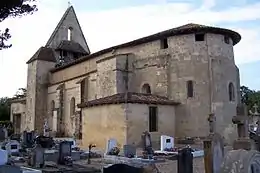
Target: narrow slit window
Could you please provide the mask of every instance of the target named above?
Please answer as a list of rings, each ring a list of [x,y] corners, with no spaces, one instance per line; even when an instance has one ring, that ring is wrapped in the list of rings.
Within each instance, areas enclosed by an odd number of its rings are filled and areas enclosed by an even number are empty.
[[[158,117],[157,113],[158,113],[157,107],[149,107],[149,132],[154,132],[158,131]]]
[[[224,36],[224,41],[226,44],[230,44],[230,40],[228,36]]]
[[[187,80],[187,97],[190,98],[194,96],[193,85],[193,81],[189,80],[188,82]]]
[[[206,34],[199,33],[201,34],[195,34],[195,41],[204,41],[205,37],[204,39],[205,35]]]
[[[229,83],[228,89],[229,95],[229,101],[235,101],[235,91],[233,83]]]
[[[161,43],[161,49],[167,49],[168,47],[168,40],[169,39],[165,38],[160,41]]]
[[[68,39],[67,37],[68,41],[71,41],[72,37],[72,29],[73,31],[72,27],[69,27],[68,30]]]

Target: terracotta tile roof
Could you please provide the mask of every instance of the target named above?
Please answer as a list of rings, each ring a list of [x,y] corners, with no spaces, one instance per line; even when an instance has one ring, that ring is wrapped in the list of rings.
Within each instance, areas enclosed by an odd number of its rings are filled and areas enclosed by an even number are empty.
[[[128,94],[123,93],[119,93],[111,96],[106,97],[93,100],[85,102],[85,103],[78,104],[79,109],[80,108],[103,105],[112,104],[135,103],[136,104],[148,104],[167,105],[176,105],[180,104],[180,103],[170,100],[166,97],[156,95],[139,93],[126,93]]]
[[[23,98],[14,98],[10,99],[10,103],[17,103],[26,104],[26,97],[21,97]]]
[[[42,47],[40,48],[39,48],[35,54],[27,61],[27,64],[35,60],[41,60],[53,62],[56,62],[55,53],[54,55],[54,50],[52,48]]]
[[[73,41],[64,40],[63,39],[57,48],[57,50],[64,50],[73,52],[78,53],[87,54],[86,50],[84,50],[84,49],[80,44]]]
[[[51,72],[54,72],[68,67],[82,62],[95,57],[111,51],[115,49],[123,48],[127,47],[134,46],[152,41],[171,36],[188,34],[197,33],[212,33],[217,34],[228,35],[233,41],[233,45],[237,44],[241,39],[241,38],[240,34],[234,31],[227,29],[216,27],[208,26],[197,24],[190,23],[188,24],[174,28],[164,31],[145,37],[125,43],[108,48],[78,59],[78,60],[75,61],[60,67],[54,68],[56,69],[51,70]]]

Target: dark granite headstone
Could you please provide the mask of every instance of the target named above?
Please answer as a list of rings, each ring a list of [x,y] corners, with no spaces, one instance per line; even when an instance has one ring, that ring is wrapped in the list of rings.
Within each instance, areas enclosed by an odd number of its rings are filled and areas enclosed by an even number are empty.
[[[55,144],[53,138],[44,136],[39,136],[35,139],[36,143],[37,144],[41,145],[42,148],[52,148]]]
[[[23,137],[22,142],[24,147],[27,148],[32,148],[34,144],[34,131],[29,132],[25,131],[23,133]]]
[[[127,157],[131,158],[135,157],[136,153],[136,147],[132,145],[125,145],[123,146],[124,156]]]
[[[14,134],[10,136],[11,141],[12,140],[15,140],[19,142],[21,141],[21,135],[19,134]]]
[[[0,141],[2,141],[6,140],[8,136],[7,137],[7,132],[5,128],[3,127],[1,127],[0,130]]]
[[[141,173],[143,172],[143,168],[139,168],[131,166],[124,164],[114,164],[114,165],[104,168],[103,169],[103,173]]]
[[[72,153],[71,142],[67,141],[62,141],[61,143],[60,141],[59,148],[59,154],[58,163],[62,165],[70,165],[72,164],[71,153]]]
[[[1,165],[0,168],[0,173],[21,173],[22,172],[20,167],[16,166],[6,165]]]
[[[44,165],[44,150],[38,143],[32,150],[32,152],[30,154],[29,165],[36,168],[42,168]]]

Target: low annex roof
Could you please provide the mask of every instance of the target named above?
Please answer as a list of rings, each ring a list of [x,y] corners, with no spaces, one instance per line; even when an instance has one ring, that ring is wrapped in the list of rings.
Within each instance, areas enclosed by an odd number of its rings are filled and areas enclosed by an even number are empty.
[[[152,41],[166,37],[178,35],[182,35],[196,33],[208,33],[221,34],[229,36],[233,41],[233,45],[237,44],[241,39],[241,35],[238,33],[234,31],[227,29],[222,28],[203,25],[191,23],[175,28],[174,28],[164,31],[148,36],[141,38],[125,43],[111,47],[102,50],[94,53],[87,56],[85,56],[74,61],[63,66],[58,67],[52,70],[51,71],[51,72],[55,72],[64,69],[68,67],[79,63],[95,57],[111,51],[115,49],[123,48],[127,47],[134,46]]]
[[[89,101],[79,104],[78,105],[79,108],[82,108],[96,106],[112,104],[122,104],[126,103],[141,104],[148,104],[167,105],[178,105],[181,103],[170,100],[166,97],[151,94],[137,93],[129,92],[127,93],[120,93],[110,96]]]

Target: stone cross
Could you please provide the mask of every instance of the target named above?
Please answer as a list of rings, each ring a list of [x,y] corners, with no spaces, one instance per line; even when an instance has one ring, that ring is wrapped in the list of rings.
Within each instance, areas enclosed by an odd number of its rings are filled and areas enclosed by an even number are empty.
[[[212,114],[209,114],[208,120],[209,124],[209,127],[210,133],[215,133],[216,131],[216,118],[214,113],[210,113]]]
[[[233,147],[234,150],[242,149],[246,150],[250,150],[252,148],[250,138],[249,140],[248,125],[248,120],[247,109],[245,105],[244,104],[240,104],[238,105],[237,106],[237,115],[232,118],[232,122],[237,125],[238,139],[234,140]]]
[[[237,115],[232,118],[232,122],[235,124],[237,124],[237,129],[239,139],[240,138],[247,138],[249,136],[248,133],[248,120],[247,109],[245,105],[241,104],[240,103],[237,107]]]
[[[253,108],[254,110],[254,112],[250,110],[249,111],[250,115],[254,117],[258,117],[256,122],[257,126],[257,130],[256,133],[259,134],[260,134],[260,113],[258,112],[258,108],[260,108],[256,105],[258,104],[254,104]]]

